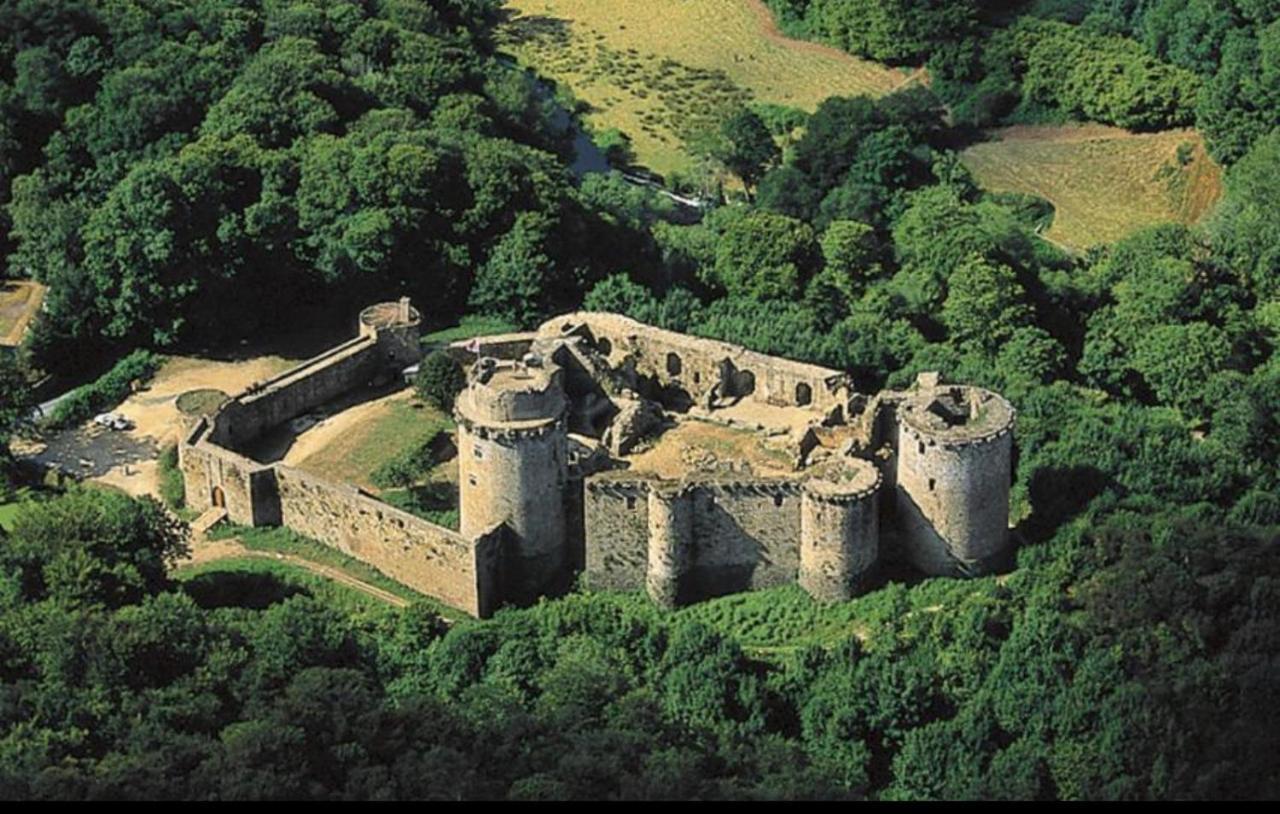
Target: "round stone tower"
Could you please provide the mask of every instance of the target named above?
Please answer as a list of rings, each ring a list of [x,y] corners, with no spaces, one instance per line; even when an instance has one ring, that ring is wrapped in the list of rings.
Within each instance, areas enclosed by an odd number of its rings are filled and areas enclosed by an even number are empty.
[[[655,603],[671,609],[684,600],[684,581],[692,561],[693,529],[693,499],[691,493],[677,484],[657,483],[650,487],[648,499],[648,549],[646,579],[647,592]]]
[[[841,473],[805,481],[802,495],[799,585],[814,598],[821,601],[842,601],[850,599],[863,587],[878,561],[878,497],[882,479],[879,469],[871,462],[856,459],[846,462]]]
[[[1001,566],[1009,554],[1008,523],[1012,438],[1015,412],[1009,402],[995,393],[976,387],[942,385],[922,388],[899,406],[896,504],[900,537],[909,561],[929,575],[981,575]]]
[[[362,310],[359,319],[359,337],[372,336],[376,338],[381,349],[390,364],[397,367],[410,366],[422,358],[420,335],[421,315],[410,303],[409,298],[405,297],[396,302],[381,303]]]
[[[455,402],[460,470],[461,534],[472,539],[504,523],[512,538],[504,548],[502,566],[502,598],[524,604],[551,590],[566,576],[567,556],[564,493],[567,477],[567,436],[566,405],[560,367],[534,359],[518,362],[483,359],[473,368],[468,385]]]

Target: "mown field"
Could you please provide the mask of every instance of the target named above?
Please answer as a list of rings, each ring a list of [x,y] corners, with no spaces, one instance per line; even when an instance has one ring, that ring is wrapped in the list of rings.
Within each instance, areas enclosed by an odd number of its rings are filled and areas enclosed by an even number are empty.
[[[15,346],[20,343],[27,325],[40,308],[44,295],[44,287],[37,283],[26,281],[0,281],[0,346]]]
[[[972,146],[962,153],[962,160],[983,187],[991,191],[1029,193],[1046,199],[1055,206],[1055,217],[1044,237],[1075,250],[1118,240],[1146,226],[1171,221],[1190,224],[1198,221],[1211,209],[1222,193],[1221,169],[1206,155],[1201,137],[1193,130],[1175,130],[1156,133],[1134,133],[1095,124],[1058,127],[1013,127],[993,132],[992,140]]]
[[[639,163],[659,173],[685,172],[696,165],[692,153],[703,133],[718,126],[727,112],[754,100],[811,110],[829,95],[884,94],[906,81],[908,74],[851,56],[834,48],[787,38],[779,33],[765,5],[756,0],[511,0],[507,4],[512,17],[500,31],[505,46],[520,62],[567,86],[574,96],[593,107],[586,119],[596,129],[616,128],[630,137]]]

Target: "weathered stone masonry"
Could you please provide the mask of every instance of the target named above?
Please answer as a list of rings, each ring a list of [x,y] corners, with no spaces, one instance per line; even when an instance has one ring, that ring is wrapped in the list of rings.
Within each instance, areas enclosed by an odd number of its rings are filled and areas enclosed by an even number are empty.
[[[563,587],[578,567],[593,589],[644,590],[667,607],[721,594],[795,582],[820,601],[845,600],[862,588],[885,556],[899,556],[929,574],[974,575],[999,567],[1010,556],[1007,523],[1014,410],[1002,397],[979,388],[943,385],[926,375],[911,390],[860,396],[842,372],[758,354],[729,344],[675,334],[610,314],[572,314],[550,320],[535,332],[482,338],[480,354],[461,342],[448,349],[457,361],[471,366],[468,385],[457,401],[461,533],[447,530],[384,504],[350,485],[332,483],[285,466],[259,464],[242,452],[261,433],[418,358],[418,314],[403,302],[378,305],[360,314],[360,336],[232,399],[215,415],[192,426],[179,449],[189,505],[196,509],[224,505],[230,520],[247,525],[286,525],[369,563],[417,590],[482,617],[506,602],[526,603]],[[753,425],[762,435],[783,436],[796,465],[790,475],[695,471],[669,480],[629,468],[624,452],[653,427],[654,416],[744,426],[734,415],[745,406],[753,420],[782,422],[783,427]]]

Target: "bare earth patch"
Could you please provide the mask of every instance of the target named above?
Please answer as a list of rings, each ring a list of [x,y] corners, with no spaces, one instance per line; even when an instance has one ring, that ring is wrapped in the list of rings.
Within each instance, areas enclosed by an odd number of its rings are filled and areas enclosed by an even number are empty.
[[[136,423],[132,431],[114,432],[91,424],[56,434],[39,443],[25,442],[14,447],[18,453],[46,463],[57,463],[96,481],[117,487],[131,495],[158,494],[158,454],[163,447],[176,442],[182,422],[176,403],[178,396],[188,391],[207,388],[235,394],[254,382],[267,378],[293,365],[296,361],[274,356],[266,356],[237,361],[210,360],[192,357],[170,357],[146,389],[134,394],[114,410]]]

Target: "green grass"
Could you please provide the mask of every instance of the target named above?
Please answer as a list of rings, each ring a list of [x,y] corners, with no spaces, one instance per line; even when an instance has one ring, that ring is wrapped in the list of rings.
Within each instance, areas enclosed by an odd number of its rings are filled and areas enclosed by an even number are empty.
[[[1145,227],[1170,222],[1193,224],[1210,211],[1222,193],[1221,170],[1205,152],[1200,135],[1191,129],[1137,134],[1118,129],[1093,125],[1021,126],[995,131],[993,140],[974,145],[961,152],[961,160],[985,190],[1035,195],[1050,202],[1055,210],[1052,223],[1043,236],[1076,251],[1122,239]]]
[[[432,348],[473,337],[518,332],[520,327],[501,318],[476,315],[462,317],[460,324],[429,333],[422,337],[422,342],[425,347]]]
[[[298,467],[335,481],[353,483],[370,490],[377,490],[372,476],[387,462],[424,444],[439,432],[453,430],[452,418],[432,406],[418,401],[395,400],[323,447],[298,462]]]
[[[379,497],[386,503],[437,525],[456,531],[460,528],[457,484],[445,481],[435,481],[410,487],[384,491]]]
[[[767,8],[755,0],[509,0],[507,6],[518,14],[500,30],[503,45],[518,61],[563,85],[588,108],[584,120],[596,132],[615,128],[630,137],[638,162],[662,174],[694,171],[698,164],[695,154],[730,112],[754,102],[765,102],[812,111],[827,96],[884,95],[907,80],[905,74],[822,45],[786,38],[779,33]]]
[[[746,649],[753,652],[784,651],[815,645],[830,646],[854,636],[864,638],[870,628],[865,620],[860,619],[860,603],[856,601],[828,605],[814,601],[799,586],[791,585],[772,589],[731,595],[693,604],[674,612],[680,620],[701,622],[736,640]]]
[[[21,502],[14,502],[12,503],[0,504],[0,527],[7,531],[12,530],[12,525],[21,507]]]
[[[311,562],[336,568],[349,576],[396,595],[412,603],[426,605],[442,615],[457,619],[459,611],[420,593],[388,577],[373,567],[342,552],[283,527],[263,527],[253,528],[223,524],[210,531],[209,539],[237,538],[248,550],[292,555]],[[322,576],[312,575],[326,583]]]
[[[183,569],[175,574],[176,578],[196,600],[216,597],[214,604],[222,607],[227,605],[261,607],[297,593],[309,595],[354,616],[379,616],[396,610],[383,601],[353,588],[324,578],[291,563],[251,557],[225,559]]]

